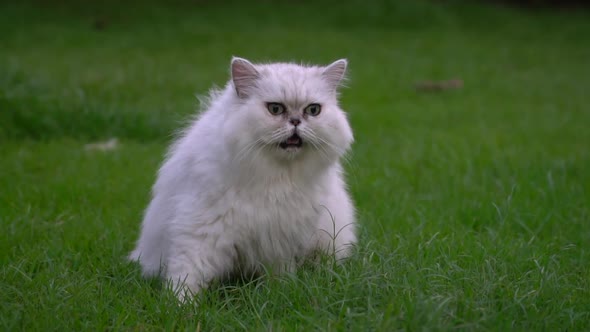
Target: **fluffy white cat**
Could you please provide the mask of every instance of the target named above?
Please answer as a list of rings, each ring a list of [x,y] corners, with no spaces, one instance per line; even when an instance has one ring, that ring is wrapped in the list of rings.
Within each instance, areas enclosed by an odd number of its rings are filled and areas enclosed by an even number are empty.
[[[161,275],[168,279],[182,301],[198,292],[213,280],[236,273],[257,274],[269,269],[276,271],[293,271],[299,262],[318,250],[333,254],[339,259],[349,256],[356,241],[354,207],[347,191],[340,161],[354,140],[345,113],[338,107],[337,90],[345,75],[347,60],[339,60],[326,67],[304,66],[289,63],[255,64],[241,58],[233,58],[231,65],[231,79],[222,91],[212,90],[206,109],[171,147],[153,188],[152,199],[145,213],[139,240],[129,259],[139,261],[145,276]]]

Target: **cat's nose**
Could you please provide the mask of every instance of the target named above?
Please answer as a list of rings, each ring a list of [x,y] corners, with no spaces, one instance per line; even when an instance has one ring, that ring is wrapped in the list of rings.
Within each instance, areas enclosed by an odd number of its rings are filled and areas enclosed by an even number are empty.
[[[297,117],[291,117],[289,121],[289,122],[295,126],[298,126],[301,122],[301,120]]]

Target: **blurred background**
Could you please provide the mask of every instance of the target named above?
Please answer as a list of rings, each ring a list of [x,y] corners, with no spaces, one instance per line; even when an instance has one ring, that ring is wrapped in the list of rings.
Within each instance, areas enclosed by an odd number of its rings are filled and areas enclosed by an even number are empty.
[[[205,94],[212,84],[223,85],[228,77],[228,65],[232,54],[258,61],[291,61],[320,64],[344,57],[350,59],[351,89],[344,93],[345,104],[360,121],[379,128],[394,120],[404,121],[424,113],[425,104],[433,101],[416,95],[416,85],[455,79],[465,82],[461,97],[473,114],[483,107],[491,109],[513,107],[503,102],[519,93],[543,95],[542,88],[581,89],[580,85],[558,66],[574,67],[588,55],[586,34],[588,25],[582,1],[369,1],[172,1],[168,2],[30,1],[4,2],[1,6],[0,99],[0,138],[46,139],[67,136],[94,140],[111,136],[141,140],[165,138],[187,114],[193,113],[196,107],[195,94]],[[433,123],[449,118],[432,111]],[[384,114],[388,116],[377,123],[371,120]]]

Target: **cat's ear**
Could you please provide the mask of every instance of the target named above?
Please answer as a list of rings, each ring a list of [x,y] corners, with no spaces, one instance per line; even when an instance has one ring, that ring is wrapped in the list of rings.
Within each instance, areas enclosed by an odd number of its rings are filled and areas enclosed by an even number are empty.
[[[345,77],[347,66],[347,59],[341,59],[336,61],[324,68],[322,75],[331,87],[335,90],[339,87],[342,81]]]
[[[255,67],[252,63],[245,59],[237,57],[233,57],[231,64],[231,70],[232,80],[238,96],[241,98],[244,98],[248,96],[248,92],[255,86],[256,81],[259,77],[259,74]]]

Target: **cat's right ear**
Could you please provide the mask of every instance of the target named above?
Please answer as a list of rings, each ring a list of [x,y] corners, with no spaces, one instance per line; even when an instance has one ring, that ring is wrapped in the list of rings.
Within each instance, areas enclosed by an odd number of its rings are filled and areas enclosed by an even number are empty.
[[[348,63],[346,59],[341,59],[336,61],[324,68],[322,74],[324,78],[335,91],[341,84],[341,83],[345,78],[347,66]]]
[[[231,68],[232,81],[234,85],[237,95],[241,98],[245,98],[248,96],[248,92],[256,85],[256,81],[259,77],[259,74],[255,67],[252,63],[245,59],[237,57],[232,57]]]

